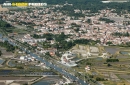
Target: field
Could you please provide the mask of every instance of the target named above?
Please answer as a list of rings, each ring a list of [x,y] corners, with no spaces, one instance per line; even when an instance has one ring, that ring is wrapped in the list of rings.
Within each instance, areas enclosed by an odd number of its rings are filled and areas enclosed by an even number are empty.
[[[82,60],[77,63],[79,65],[76,67],[72,67],[78,72],[85,73],[86,75],[90,75],[90,79],[92,77],[94,79],[98,81],[103,81],[101,82],[105,84],[106,85],[130,85],[129,82],[130,84],[130,67],[129,63],[130,61],[130,57],[129,52],[130,54],[130,49],[129,47],[125,48],[121,47],[115,47],[109,46],[111,47],[105,47],[103,48],[98,46],[99,50],[99,54],[103,54],[101,53],[105,52],[110,55],[107,55],[109,59],[110,60],[117,60],[119,61],[108,61],[108,59],[106,58],[102,58],[98,56],[94,58],[95,57],[91,56],[88,58]],[[89,65],[91,70],[86,72],[85,67]],[[102,48],[102,50],[102,52],[100,49],[101,48]],[[82,48],[82,52],[84,51]],[[79,57],[82,58],[82,56]],[[100,78],[100,80],[97,79]],[[93,48],[95,48],[94,46]]]
[[[0,76],[0,85],[7,85],[9,83],[12,85],[21,85],[22,83],[22,85],[30,81],[32,81],[38,78],[39,77],[16,77],[6,76],[8,77],[4,76],[5,77]]]
[[[8,52],[7,53],[6,48],[0,47],[1,52],[2,50],[2,54],[1,58],[12,58],[13,57],[13,53],[12,52]]]

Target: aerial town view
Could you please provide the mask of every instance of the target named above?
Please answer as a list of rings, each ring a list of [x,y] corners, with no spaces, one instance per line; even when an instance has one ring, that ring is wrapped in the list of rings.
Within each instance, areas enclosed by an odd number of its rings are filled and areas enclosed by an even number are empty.
[[[6,1],[4,0],[0,0],[0,85],[130,85],[130,0],[10,0]]]

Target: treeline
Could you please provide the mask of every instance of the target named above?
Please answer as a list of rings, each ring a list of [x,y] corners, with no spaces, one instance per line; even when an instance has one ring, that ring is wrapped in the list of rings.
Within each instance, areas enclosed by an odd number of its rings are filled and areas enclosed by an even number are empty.
[[[7,41],[3,42],[0,42],[0,46],[3,47],[5,47],[7,52],[14,52],[15,48],[13,45],[12,45]]]
[[[105,23],[114,23],[116,21],[105,18],[99,18],[100,21],[105,21]]]
[[[46,38],[48,40],[53,40],[53,37],[54,35],[50,33],[41,35],[33,34],[32,37],[36,39],[42,38]]]
[[[2,51],[0,49],[0,57],[2,55]]]
[[[106,62],[119,62],[119,60],[117,59],[107,59]]]
[[[48,40],[54,40],[59,43],[65,41],[65,38],[66,40],[69,36],[70,35],[66,35],[62,32],[63,33],[54,35],[50,33],[46,34],[44,34],[41,36],[42,35],[38,35],[36,34],[32,35],[32,37],[37,39],[40,38],[46,38]],[[96,40],[96,41],[89,39],[90,40],[86,39],[77,39],[79,40],[74,40],[73,43],[78,44],[85,44],[94,45],[101,42],[99,41],[101,40]]]
[[[98,43],[100,43],[100,41],[98,40],[95,41],[90,39],[89,40],[87,39],[81,39],[77,40],[74,40],[74,43],[77,44],[83,44],[94,45]]]
[[[68,39],[70,35],[66,35],[62,32],[61,34],[55,34],[57,35],[49,34],[45,34],[41,36],[39,35],[35,35],[37,34],[32,35],[34,39],[35,38],[46,38],[48,41],[53,40],[55,41],[55,44],[51,45],[47,42],[43,42],[43,47],[48,48],[53,46],[54,48],[67,50],[71,48],[77,44],[81,44],[94,45],[98,43],[100,43],[100,41],[99,40],[93,41],[95,40],[82,39],[74,40],[66,41],[67,37]]]
[[[116,33],[112,33],[112,35],[117,36],[124,36],[129,37],[130,35],[128,32],[124,33],[118,32],[114,32]]]
[[[60,42],[66,40],[64,39],[68,38],[69,35],[65,35],[63,31],[61,34],[54,35],[56,36],[54,38],[56,42]]]
[[[54,40],[56,41],[55,47],[58,49],[62,49],[67,50],[74,46],[76,44],[71,41],[68,41],[67,43],[66,39],[67,39],[69,35],[65,35],[63,32],[60,34],[58,34],[54,36]]]
[[[84,39],[80,39],[78,40],[68,41],[62,40],[55,44],[55,47],[58,49],[63,49],[67,50],[71,48],[77,44],[82,44],[89,45],[93,45],[97,44],[97,41],[90,40]]]
[[[106,81],[106,79],[98,77],[97,76],[96,81]]]
[[[11,25],[6,22],[2,20],[0,20],[0,27],[11,27]]]
[[[65,40],[67,37],[68,39],[68,35],[66,35],[62,32],[61,34],[56,34],[56,35],[49,33],[41,35],[33,34],[32,37],[36,39],[42,38],[46,38],[48,40],[56,40],[58,42]]]
[[[13,26],[12,26],[8,23],[2,20],[0,20],[0,29],[4,30],[3,31],[12,33],[14,28]]]

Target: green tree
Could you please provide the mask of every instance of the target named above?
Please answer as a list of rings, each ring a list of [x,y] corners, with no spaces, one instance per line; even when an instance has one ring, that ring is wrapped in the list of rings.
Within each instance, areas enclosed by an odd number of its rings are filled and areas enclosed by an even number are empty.
[[[108,67],[113,66],[111,64],[107,64]]]
[[[0,57],[2,54],[1,49],[0,51]]]
[[[46,52],[45,55],[50,56],[51,56],[49,52]]]
[[[105,43],[108,45],[111,45],[113,43],[109,41],[110,42]]]
[[[105,21],[107,23],[114,23],[116,21],[105,18],[99,18],[100,21]]]
[[[29,85],[26,83],[24,84],[22,85]]]
[[[91,24],[90,23],[92,22],[91,19],[87,19],[87,23]]]
[[[64,41],[67,37],[68,36],[63,33],[65,32],[60,33],[62,34],[55,35],[55,40],[58,42]]]

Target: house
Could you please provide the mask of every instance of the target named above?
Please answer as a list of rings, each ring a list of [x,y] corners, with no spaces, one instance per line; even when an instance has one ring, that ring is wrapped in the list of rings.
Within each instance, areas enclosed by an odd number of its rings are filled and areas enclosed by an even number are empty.
[[[21,55],[20,60],[25,60],[25,58],[26,57],[22,56]]]
[[[86,72],[89,71],[90,71],[90,67],[88,66],[85,67]]]
[[[51,56],[55,56],[55,51],[49,51],[49,53]]]

